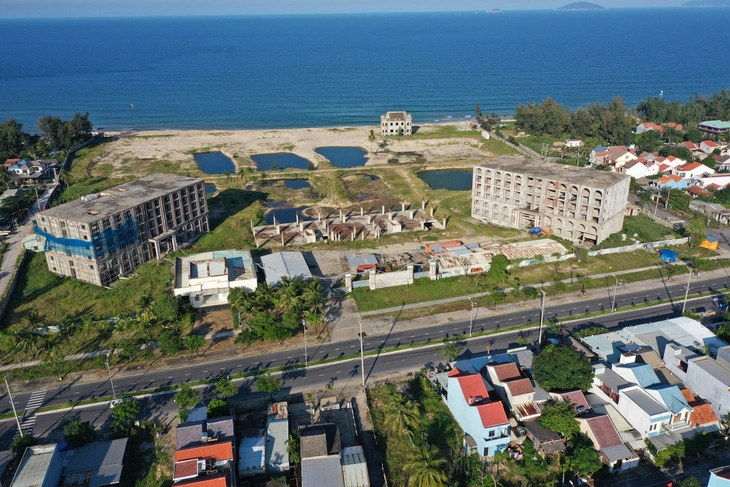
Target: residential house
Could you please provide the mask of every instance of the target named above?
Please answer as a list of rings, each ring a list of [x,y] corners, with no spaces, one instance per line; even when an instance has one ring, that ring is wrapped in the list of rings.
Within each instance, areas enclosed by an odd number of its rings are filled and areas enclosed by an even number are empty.
[[[617,170],[619,169],[627,163],[638,159],[636,155],[627,150],[624,146],[619,146],[610,148],[606,156],[607,164],[612,165]]]
[[[685,141],[680,144],[680,145],[688,149],[692,152],[696,152],[700,150],[699,148],[694,142],[690,141]]]
[[[581,140],[575,139],[567,139],[564,144],[566,148],[579,148],[583,146],[583,142]]]
[[[174,296],[188,297],[192,306],[196,308],[228,304],[228,296],[231,289],[236,288],[243,288],[253,292],[257,287],[257,275],[250,252],[246,251],[230,250],[226,251],[217,251],[183,256],[176,259],[174,270]]]
[[[58,487],[61,479],[63,468],[63,460],[57,444],[43,445],[28,447],[23,454],[19,464],[9,487]]]
[[[190,480],[175,483],[175,487],[229,487],[228,481],[226,476],[221,474],[216,475],[200,477],[194,478]]]
[[[725,172],[730,171],[730,154],[722,156],[717,160],[715,168],[716,172]]]
[[[34,160],[30,161],[22,159],[7,167],[8,173],[15,179],[28,180],[32,179],[33,180],[45,179],[53,176],[59,165],[59,161],[55,159],[41,160]]]
[[[692,409],[689,419],[692,427],[701,427],[706,430],[710,430],[719,431],[720,427],[720,423],[717,416],[713,410],[711,405],[702,399],[695,396],[690,389],[684,388],[681,391],[687,403]]]
[[[685,189],[688,185],[688,181],[683,179],[676,175],[672,174],[663,176],[658,180],[656,181],[656,185],[661,189]]]
[[[723,466],[710,470],[710,476],[706,487],[730,487],[730,466]]]
[[[622,389],[630,386],[630,383],[611,369],[609,365],[603,362],[599,362],[593,365],[594,377],[592,388],[596,389],[615,403],[618,403],[619,398],[619,394]]]
[[[706,177],[715,173],[714,169],[708,167],[703,164],[696,162],[692,163],[689,163],[675,168],[672,173],[684,179],[688,179]]]
[[[660,384],[661,382],[654,370],[650,365],[641,363],[629,363],[631,364],[614,365],[612,368],[613,371],[629,383],[638,385],[645,389],[652,386]]]
[[[690,419],[693,409],[687,402],[678,386],[674,385],[666,385],[662,384],[653,386],[645,389],[646,392],[659,403],[664,405],[673,415],[666,426],[670,431],[674,431],[690,427],[691,425]]]
[[[725,208],[723,205],[717,203],[713,203],[697,200],[692,200],[689,204],[689,209],[695,211],[700,212],[708,218],[715,220],[724,225],[730,223],[730,209]]]
[[[601,146],[598,146],[591,150],[589,157],[589,162],[592,164],[605,164],[605,157],[607,156],[609,148]]]
[[[288,448],[289,434],[289,429],[288,406],[287,402],[279,402],[271,405],[269,409],[267,417],[266,436],[265,464],[268,472],[272,475],[282,475],[288,472],[290,468],[290,464]]]
[[[488,375],[488,379],[499,396],[520,420],[526,420],[539,417],[541,413],[540,409],[535,403],[535,390],[531,381],[524,370],[520,370],[515,362],[510,361],[503,363],[490,363],[486,365],[485,370]]]
[[[475,452],[484,457],[490,457],[497,453],[505,450],[510,441],[510,426],[502,401],[492,399],[493,387],[478,373],[466,373],[455,368],[448,374],[447,391],[447,404],[452,414],[467,436],[465,440],[469,454]]]
[[[639,458],[637,454],[625,444],[609,415],[601,414],[591,413],[575,417],[579,423],[581,432],[590,438],[593,443],[595,448],[600,452],[602,461],[609,467],[609,471],[623,471],[638,466]]]
[[[723,353],[727,353],[728,347],[721,347],[717,352],[719,360],[703,355],[699,355],[682,346],[670,343],[666,346],[663,358],[668,368],[690,389],[710,403],[714,412],[719,418],[727,415],[730,408],[730,369],[726,360],[722,359]]]
[[[621,172],[630,176],[636,179],[648,176],[649,175],[649,171],[648,167],[644,163],[639,160],[635,160],[627,163],[621,168]],[[657,170],[658,172],[658,165]]]
[[[390,112],[390,111],[381,116],[381,135],[384,137],[390,135],[411,135],[413,130],[412,123],[412,115],[407,113],[404,111],[398,111]]]
[[[541,426],[538,420],[530,420],[524,422],[524,426],[526,437],[532,441],[536,449],[540,452],[543,457],[554,455],[565,451],[566,447],[562,437],[558,434],[552,431],[546,429]]]
[[[271,286],[280,284],[282,277],[286,277],[290,279],[301,279],[308,280],[312,279],[312,275],[306,260],[301,252],[288,252],[279,252],[267,255],[261,257],[261,264],[263,268],[267,284]]]
[[[711,140],[703,140],[699,145],[699,149],[706,154],[712,154],[715,150],[720,149],[719,145],[713,141]]]
[[[665,427],[670,421],[672,417],[672,413],[662,404],[655,399],[638,385],[631,385],[620,390],[617,408],[624,418],[645,438],[665,433]]]
[[[696,185],[693,185],[683,189],[683,192],[689,196],[694,199],[701,197],[708,197],[712,195],[711,191]]]
[[[235,472],[233,468],[234,458],[233,441],[215,442],[174,451],[174,460],[173,481],[177,482],[205,478],[215,475],[226,477],[226,487],[236,486]]]
[[[306,426],[300,430],[301,487],[345,487],[341,457],[341,445],[337,424],[325,423]]]
[[[241,479],[249,477],[263,476],[266,472],[266,436],[264,431],[260,430],[246,435],[241,439],[238,456],[238,477]]]
[[[559,392],[551,392],[550,395],[553,400],[560,401],[569,401],[573,406],[575,410],[578,414],[582,414],[591,409],[582,391],[578,389],[578,390]]]
[[[707,189],[712,189],[711,186],[721,189],[729,185],[730,185],[730,174],[724,173],[716,174],[710,176],[701,178],[695,181],[697,185]]]
[[[653,131],[660,133],[663,133],[664,131],[663,127],[653,122],[645,122],[638,125],[635,130],[634,133],[638,135],[642,134],[646,132]]]
[[[716,120],[711,120],[709,121],[704,121],[697,125],[697,127],[699,130],[712,135],[718,135],[730,131],[730,122],[726,121]]]
[[[75,487],[79,486],[96,487],[115,485],[120,484],[126,456],[128,438],[92,443],[67,451],[63,460],[63,473],[60,487]]]

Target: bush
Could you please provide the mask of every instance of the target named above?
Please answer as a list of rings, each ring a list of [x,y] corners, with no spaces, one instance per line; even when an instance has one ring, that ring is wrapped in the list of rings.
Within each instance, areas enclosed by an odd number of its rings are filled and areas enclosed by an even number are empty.
[[[166,355],[173,355],[177,353],[182,349],[183,345],[182,339],[179,331],[175,330],[168,330],[160,336],[159,342],[159,346],[162,353]]]

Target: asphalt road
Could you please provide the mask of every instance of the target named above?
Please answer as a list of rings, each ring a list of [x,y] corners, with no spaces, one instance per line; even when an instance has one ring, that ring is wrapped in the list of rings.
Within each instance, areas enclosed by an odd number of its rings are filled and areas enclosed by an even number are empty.
[[[685,290],[685,279],[678,275],[663,289],[627,294],[618,293],[616,303],[619,308],[671,297],[675,302],[649,308],[632,309],[611,313],[611,290],[607,289],[605,298],[580,300],[568,304],[546,305],[545,320],[555,317],[565,318],[587,312],[605,312],[597,317],[570,322],[564,328],[573,329],[591,322],[600,323],[610,328],[628,326],[678,315]],[[304,361],[302,349],[276,352],[263,356],[242,356],[219,362],[169,369],[149,370],[121,375],[113,380],[117,393],[149,389],[160,386],[195,381],[285,365],[300,364]],[[527,307],[517,312],[495,316],[489,311],[480,310],[474,325],[474,331],[501,329],[505,331],[497,335],[469,340],[465,352],[478,352],[490,348],[495,351],[516,346],[517,332],[508,332],[509,327],[539,322],[539,309]],[[336,388],[360,379],[359,359],[288,371],[283,374],[284,393],[320,388],[332,380]],[[469,321],[436,323],[431,327],[415,330],[400,330],[397,322],[388,335],[369,336],[364,339],[365,351],[431,341],[438,344],[446,336],[469,333]],[[417,369],[431,362],[437,363],[444,360],[434,348],[421,348],[365,358],[365,371],[367,376],[386,374],[390,372]],[[62,382],[57,387],[47,390],[42,406],[66,404],[71,401],[111,395],[110,381],[84,383]],[[355,354],[359,351],[359,341],[355,339],[347,342],[309,344],[309,361]],[[109,420],[108,407],[104,405],[74,412],[100,425]],[[53,434],[54,426],[61,415],[37,416],[34,434]],[[726,289],[730,278],[694,282],[690,288],[691,292]],[[157,397],[150,401],[148,415],[160,408],[174,410],[174,406],[166,405],[172,395]],[[0,422],[0,444],[7,443],[14,433],[14,422]],[[695,299],[689,307],[704,306],[709,309],[714,307],[712,297]],[[31,394],[18,394],[14,398],[17,409],[24,409]],[[241,387],[241,394],[249,394],[254,391],[252,379],[237,382]],[[0,397],[0,411],[4,413],[12,411],[6,394]],[[536,341],[538,333],[532,332],[531,338]]]
[[[125,373],[113,379],[117,393],[151,389],[161,386],[194,381],[288,365],[304,363],[304,349],[293,349],[256,356],[241,355],[224,361],[165,369],[142,370],[138,373]],[[612,289],[607,289],[605,298],[580,300],[568,304],[550,305],[546,301],[545,320],[555,317],[564,318],[584,313],[605,311],[606,315],[587,320],[615,326],[614,314],[625,322],[656,321],[657,309],[609,313]],[[446,336],[469,333],[469,321],[436,323],[431,327],[415,330],[400,330],[396,322],[388,335],[369,336],[364,339],[365,351],[431,341],[440,341]],[[58,386],[47,390],[42,406],[55,405],[112,394],[110,382],[106,380],[98,382],[75,383],[70,381],[60,382]],[[507,314],[493,315],[491,311],[479,310],[474,325],[474,332],[498,329],[505,330],[513,326],[539,322],[539,309],[527,307],[523,310]],[[624,294],[618,293],[616,299],[617,308],[670,298],[681,307],[686,281],[683,276],[676,276],[665,288],[640,293]],[[359,341],[354,337],[351,341],[320,344],[311,339],[308,351],[310,361],[354,354],[359,351]],[[726,289],[730,279],[726,278],[692,283],[691,292]],[[16,407],[21,410],[25,408],[30,394],[14,395]],[[11,407],[6,393],[0,399],[0,413],[11,412]],[[710,299],[707,304],[712,305]]]

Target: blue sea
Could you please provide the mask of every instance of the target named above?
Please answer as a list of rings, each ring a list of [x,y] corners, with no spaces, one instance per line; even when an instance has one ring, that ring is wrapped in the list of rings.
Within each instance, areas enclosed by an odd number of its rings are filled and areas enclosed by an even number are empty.
[[[238,129],[378,124],[382,111],[404,109],[413,113],[416,124],[472,117],[477,102],[485,113],[512,114],[517,104],[551,97],[571,108],[622,95],[629,106],[663,91],[666,99],[683,101],[697,93],[709,94],[730,87],[730,9],[666,9],[625,9],[584,12],[534,11],[398,14],[22,20],[0,20],[0,120],[14,117],[33,129],[39,116],[49,114],[70,118],[75,111],[90,112],[94,125],[111,129]]]

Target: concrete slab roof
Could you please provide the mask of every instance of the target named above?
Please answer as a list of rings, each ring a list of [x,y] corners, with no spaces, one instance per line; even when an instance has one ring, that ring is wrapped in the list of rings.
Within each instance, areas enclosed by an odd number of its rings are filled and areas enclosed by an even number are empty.
[[[162,196],[172,191],[198,183],[203,183],[204,179],[187,177],[170,174],[155,174],[98,193],[100,197],[87,201],[79,199],[45,210],[42,214],[46,216],[88,223],[93,222],[127,208],[133,207]]]
[[[261,257],[261,261],[266,277],[267,284],[271,285],[275,285],[281,282],[282,277],[287,277],[291,279],[312,279],[312,274],[301,252],[279,252],[267,255]]]
[[[631,177],[621,173],[605,171],[599,171],[560,164],[540,161],[534,159],[518,156],[501,156],[494,159],[478,164],[477,167],[495,170],[529,174],[530,176],[547,180],[555,180],[589,187],[607,189]]]

